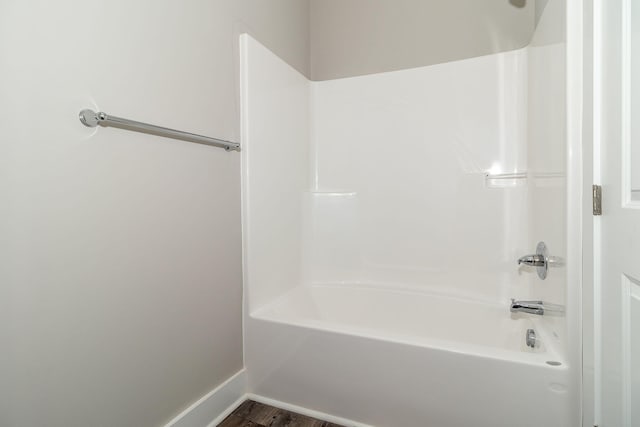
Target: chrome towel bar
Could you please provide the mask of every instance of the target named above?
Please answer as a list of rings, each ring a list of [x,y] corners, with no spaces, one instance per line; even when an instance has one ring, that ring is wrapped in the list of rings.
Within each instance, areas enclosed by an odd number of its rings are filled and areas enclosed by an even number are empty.
[[[131,120],[109,115],[103,112],[95,112],[89,109],[85,109],[79,112],[79,119],[84,125],[89,127],[104,126],[111,126],[171,138],[223,148],[228,151],[234,150],[240,152],[240,144],[238,143],[200,135],[158,126]]]

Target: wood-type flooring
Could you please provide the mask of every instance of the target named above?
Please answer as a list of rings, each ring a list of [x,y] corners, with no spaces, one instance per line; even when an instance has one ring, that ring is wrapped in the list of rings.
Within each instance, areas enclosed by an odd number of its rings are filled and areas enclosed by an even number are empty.
[[[320,420],[274,407],[250,400],[246,400],[217,427],[345,427],[340,425]]]

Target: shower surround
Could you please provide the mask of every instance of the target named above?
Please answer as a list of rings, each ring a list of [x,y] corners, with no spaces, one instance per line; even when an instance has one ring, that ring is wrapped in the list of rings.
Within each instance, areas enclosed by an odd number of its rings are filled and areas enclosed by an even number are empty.
[[[566,276],[563,266],[553,268],[544,283],[531,270],[516,267],[516,258],[532,251],[538,239],[546,239],[553,256],[565,257],[565,164],[564,121],[555,113],[564,98],[564,42],[558,39],[510,52],[420,68],[312,83],[246,34],[241,41],[243,152],[243,219],[245,299],[245,360],[251,393],[339,417],[355,425],[452,427],[466,425],[494,427],[569,426],[577,419],[577,360],[568,349],[568,336],[577,332],[564,317],[535,317],[509,313],[508,298],[546,300],[568,306]],[[535,329],[539,339],[535,349],[525,345],[526,329]],[[553,213],[540,218],[539,200],[553,207]],[[554,23],[543,17],[538,32],[550,33]],[[545,148],[550,157],[539,156],[539,147]]]

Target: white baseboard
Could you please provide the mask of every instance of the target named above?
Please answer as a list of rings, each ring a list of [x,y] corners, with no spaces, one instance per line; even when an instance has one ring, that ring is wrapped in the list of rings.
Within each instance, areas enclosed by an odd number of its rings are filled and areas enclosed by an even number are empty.
[[[165,425],[165,427],[214,427],[230,414],[246,397],[246,370],[242,369],[222,384],[202,397]]]
[[[247,393],[245,398],[268,405],[304,415],[337,424],[349,427],[373,427],[373,426],[361,423],[313,410],[295,405],[290,404],[251,393]]]
[[[250,399],[268,405],[322,420],[349,427],[372,427],[372,426],[284,402],[247,392],[247,375],[245,369],[242,369],[219,386],[202,397],[166,424],[165,427],[215,427],[220,423],[244,401]]]

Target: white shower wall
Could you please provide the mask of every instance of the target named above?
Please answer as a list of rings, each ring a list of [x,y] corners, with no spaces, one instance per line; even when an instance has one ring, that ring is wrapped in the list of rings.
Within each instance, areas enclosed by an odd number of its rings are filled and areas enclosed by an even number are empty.
[[[251,38],[246,37],[245,62],[244,90],[245,230],[246,279],[260,282],[247,292],[253,310],[301,284],[359,284],[417,290],[506,304],[509,298],[538,298],[561,304],[566,303],[565,271],[556,265],[543,283],[530,268],[516,266],[518,257],[533,252],[539,239],[547,242],[552,256],[566,258],[564,103],[564,2],[557,0],[549,4],[538,25],[532,46],[519,50],[420,68],[312,83]],[[486,175],[517,174],[517,179],[488,179]]]
[[[355,283],[413,288],[493,301],[504,301],[511,296],[527,296],[530,274],[521,274],[514,261],[532,249],[528,245],[529,218],[527,202],[527,187],[524,180],[507,180],[505,188],[489,188],[484,174],[527,173],[527,49],[408,70],[312,83],[312,190],[305,196],[310,208],[305,245],[305,283]]]
[[[303,195],[310,185],[309,161],[310,107],[310,81],[246,33],[240,39],[242,71],[241,82],[242,163],[243,267],[246,300],[251,310],[263,305],[300,284],[302,259],[303,209]]]
[[[515,259],[530,251],[528,189],[525,180],[505,180],[505,187],[489,186],[484,174],[527,173],[527,49],[421,68],[322,82],[310,82],[251,38],[245,35],[244,118],[244,212],[245,282],[249,285],[248,298],[252,311],[301,284],[353,283],[414,289],[504,303],[511,297],[528,297],[534,274],[517,269]]]
[[[546,4],[528,49],[528,135],[527,140],[529,207],[531,214],[528,248],[534,248],[538,241],[545,241],[550,254],[557,260],[544,281],[534,279],[531,289],[531,296],[537,299],[565,305],[567,314],[563,317],[543,316],[542,320],[558,335],[567,357],[575,366],[579,366],[581,359],[579,300],[580,283],[569,281],[567,276],[568,242],[576,237],[567,233],[567,172],[569,151],[567,147],[567,88],[566,65],[567,60],[566,35],[566,0],[550,0]]]
[[[528,49],[528,141],[527,146],[528,168],[530,173],[529,188],[529,204],[532,216],[529,247],[533,248],[539,239],[545,241],[552,256],[565,260],[567,256],[566,214],[567,186],[566,176],[567,164],[566,121],[566,81],[565,0],[551,0],[547,4],[539,22],[532,41]],[[567,299],[566,269],[559,266],[551,271],[546,280],[535,282],[535,297],[545,300],[564,304]]]

